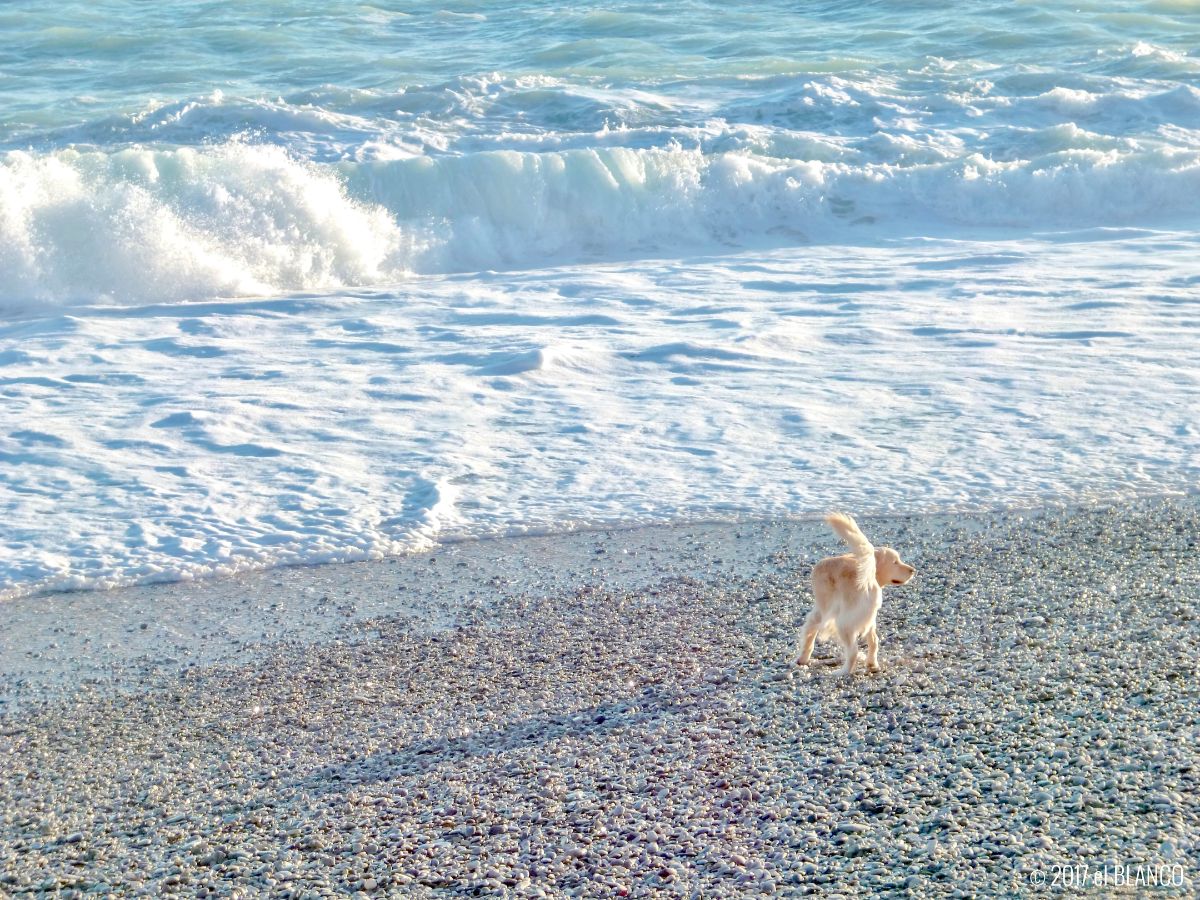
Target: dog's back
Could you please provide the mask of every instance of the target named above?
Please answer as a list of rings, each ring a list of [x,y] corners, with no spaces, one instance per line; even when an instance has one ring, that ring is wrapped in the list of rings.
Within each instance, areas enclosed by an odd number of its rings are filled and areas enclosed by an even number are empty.
[[[855,563],[854,582],[863,590],[867,590],[876,579],[875,551],[873,546],[860,529],[853,518],[843,513],[830,513],[824,520],[852,551],[850,557]]]
[[[858,578],[858,561],[852,553],[823,559],[814,566],[811,575],[811,582],[814,598],[818,607],[824,613],[834,611],[830,608],[845,587],[855,586]]]

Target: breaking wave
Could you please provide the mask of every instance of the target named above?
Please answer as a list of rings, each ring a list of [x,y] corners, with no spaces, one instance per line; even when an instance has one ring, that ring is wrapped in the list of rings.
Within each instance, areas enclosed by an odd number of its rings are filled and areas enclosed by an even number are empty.
[[[1192,215],[1200,202],[1200,151],[1164,148],[1093,148],[1058,139],[1043,141],[1044,153],[1031,159],[997,161],[978,154],[909,164],[782,159],[745,152],[708,153],[700,149],[603,147],[546,152],[492,151],[434,157],[329,163],[299,160],[280,147],[231,142],[214,148],[9,151],[0,160],[0,308],[9,311],[88,303],[131,304],[375,285],[398,281],[410,274],[522,268],[550,264],[715,252],[756,246],[868,241],[999,228],[1017,230],[1165,224]]]

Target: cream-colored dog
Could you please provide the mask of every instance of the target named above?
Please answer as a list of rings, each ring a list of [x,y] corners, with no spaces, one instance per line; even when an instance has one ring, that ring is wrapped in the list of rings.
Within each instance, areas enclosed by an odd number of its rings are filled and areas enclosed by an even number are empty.
[[[796,661],[801,666],[808,665],[816,638],[826,638],[836,635],[843,648],[844,658],[841,675],[851,675],[857,662],[859,637],[866,639],[868,652],[867,664],[870,671],[879,671],[876,619],[882,600],[882,585],[904,585],[915,573],[915,569],[903,562],[896,551],[887,547],[876,549],[859,529],[853,518],[841,513],[832,513],[824,519],[852,550],[850,554],[823,559],[814,567],[811,578],[815,604],[805,621],[799,657]]]

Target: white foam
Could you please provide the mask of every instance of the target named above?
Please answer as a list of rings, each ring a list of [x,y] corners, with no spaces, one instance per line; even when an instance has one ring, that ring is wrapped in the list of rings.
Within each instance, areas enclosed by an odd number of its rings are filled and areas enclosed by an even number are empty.
[[[6,78],[22,87],[0,109],[0,593],[192,578],[274,565],[381,557],[457,537],[697,516],[963,506],[1168,489],[1195,479],[1195,249],[1200,190],[1200,62],[1180,24],[1178,0],[1107,16],[1009,3],[966,9],[952,30],[935,4],[910,12],[882,42],[874,3],[833,16],[765,18],[738,4],[692,3],[686,16],[564,10],[530,19],[411,2],[402,13],[301,1],[284,28],[265,28],[261,4],[229,5],[217,29],[203,5],[106,4],[100,18],[74,1],[7,12]],[[181,47],[186,71],[160,51]]]
[[[1111,229],[1033,239],[975,242],[924,239],[882,247],[822,247],[485,275],[423,277],[392,290],[239,301],[77,309],[69,316],[31,318],[1,326],[0,387],[0,513],[7,529],[0,545],[0,597],[49,588],[101,588],[136,582],[189,579],[280,565],[378,558],[465,537],[712,517],[788,515],[839,506],[859,512],[937,510],[1183,489],[1196,482],[1200,435],[1192,420],[1200,398],[1194,362],[1198,326],[1188,301],[1197,282],[1195,234]]]
[[[350,199],[332,171],[293,160],[280,148],[233,144],[209,150],[181,149],[166,151],[130,149],[109,153],[66,150],[48,154],[8,152],[0,166],[0,308],[39,308],[83,302],[131,303],[245,295],[393,280],[403,274],[406,240],[384,209]]]
[[[642,258],[718,249],[871,240],[976,229],[1167,224],[1192,215],[1200,200],[1200,151],[1087,147],[1074,132],[1065,149],[1054,148],[1031,160],[998,161],[979,155],[907,165],[784,160],[741,152],[707,154],[701,150],[607,147],[539,153],[505,151],[328,165],[298,161],[278,147],[231,144],[215,148],[102,152],[7,153],[0,168],[0,309],[33,309],[96,302],[125,304],[376,285],[398,281],[409,272],[438,273],[610,259]]]

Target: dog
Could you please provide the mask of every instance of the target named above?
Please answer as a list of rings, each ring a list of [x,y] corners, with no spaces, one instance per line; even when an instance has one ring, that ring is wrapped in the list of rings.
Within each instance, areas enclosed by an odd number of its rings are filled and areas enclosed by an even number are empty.
[[[821,560],[812,570],[811,581],[815,604],[804,622],[800,652],[795,664],[802,666],[808,665],[816,639],[836,636],[842,646],[844,657],[840,674],[847,677],[854,672],[858,656],[858,639],[866,639],[868,653],[867,664],[869,672],[879,671],[876,617],[881,604],[884,585],[904,585],[915,575],[915,568],[903,562],[898,552],[889,547],[875,548],[861,531],[852,517],[842,513],[830,513],[824,520],[851,549],[852,553]]]

